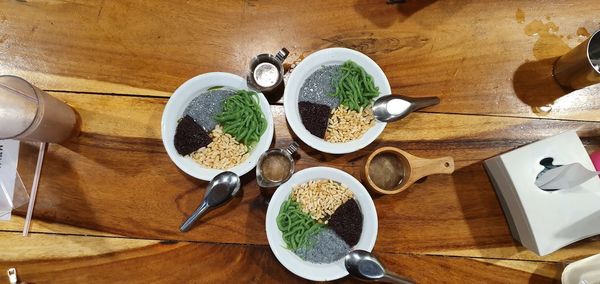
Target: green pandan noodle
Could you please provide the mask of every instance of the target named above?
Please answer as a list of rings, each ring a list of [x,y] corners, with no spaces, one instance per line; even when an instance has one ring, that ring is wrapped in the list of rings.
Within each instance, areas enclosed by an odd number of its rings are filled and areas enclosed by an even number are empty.
[[[215,117],[215,120],[223,127],[223,131],[231,135],[239,142],[251,147],[255,145],[267,128],[267,122],[260,107],[257,94],[251,91],[239,90],[235,94],[226,99],[223,103],[222,112]]]
[[[283,202],[276,220],[278,228],[282,232],[284,241],[288,249],[294,251],[302,247],[310,246],[310,237],[316,234],[326,226],[319,223],[315,220],[311,218],[309,214],[302,212],[301,205],[290,197],[289,199]]]
[[[379,96],[379,89],[375,85],[372,76],[366,73],[364,69],[351,60],[347,60],[341,67],[341,72],[339,80],[332,82],[336,88],[336,92],[329,95],[337,97],[340,99],[340,103],[352,110],[359,112],[371,104],[375,98]]]

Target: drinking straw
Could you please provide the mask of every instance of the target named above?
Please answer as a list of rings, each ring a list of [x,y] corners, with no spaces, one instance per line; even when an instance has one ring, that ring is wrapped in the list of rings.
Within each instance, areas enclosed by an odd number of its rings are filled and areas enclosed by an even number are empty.
[[[23,236],[28,236],[35,201],[41,173],[44,156],[47,146],[47,142],[42,142],[39,149],[38,157],[31,193],[26,217],[23,230]]]

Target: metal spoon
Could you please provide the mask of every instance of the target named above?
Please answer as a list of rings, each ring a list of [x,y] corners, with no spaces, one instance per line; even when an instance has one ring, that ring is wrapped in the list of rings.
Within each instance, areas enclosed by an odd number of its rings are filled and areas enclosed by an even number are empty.
[[[392,122],[400,119],[412,112],[423,108],[435,105],[440,103],[439,97],[435,97],[413,98],[400,95],[388,95],[378,98],[374,103],[372,109],[373,109],[373,113],[376,119],[383,122]]]
[[[196,220],[198,219],[208,211],[213,209],[226,203],[236,196],[240,189],[241,185],[240,179],[238,175],[232,172],[227,171],[221,173],[214,177],[208,185],[204,198],[204,199],[200,205],[186,221],[181,225],[180,230],[182,232],[188,231]]]
[[[362,250],[354,250],[347,254],[345,258],[345,266],[350,275],[362,280],[377,281],[404,284],[414,284],[414,281],[408,278],[393,273],[386,270],[376,257],[369,252]]]

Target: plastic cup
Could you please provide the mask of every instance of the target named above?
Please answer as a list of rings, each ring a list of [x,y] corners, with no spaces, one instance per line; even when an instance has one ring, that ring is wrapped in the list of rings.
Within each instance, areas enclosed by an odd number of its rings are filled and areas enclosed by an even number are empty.
[[[11,139],[42,142],[60,143],[73,136],[76,132],[77,115],[73,109],[65,103],[39,89],[20,77],[6,75],[0,77],[0,126],[0,140],[5,139]]]

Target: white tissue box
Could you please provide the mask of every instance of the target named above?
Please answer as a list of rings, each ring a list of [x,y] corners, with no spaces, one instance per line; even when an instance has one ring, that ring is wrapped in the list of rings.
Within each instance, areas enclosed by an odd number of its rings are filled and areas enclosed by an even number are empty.
[[[569,244],[588,237],[600,234],[600,180],[597,176],[575,187],[553,191],[545,191],[539,188],[534,184],[537,176],[544,168],[540,163],[542,159],[550,157],[554,159],[553,165],[563,165],[573,163],[579,163],[589,169],[595,169],[588,154],[575,131],[569,131],[564,133],[533,143],[484,161],[484,165],[499,199],[508,222],[513,237],[525,247],[542,256],[553,252]]]

